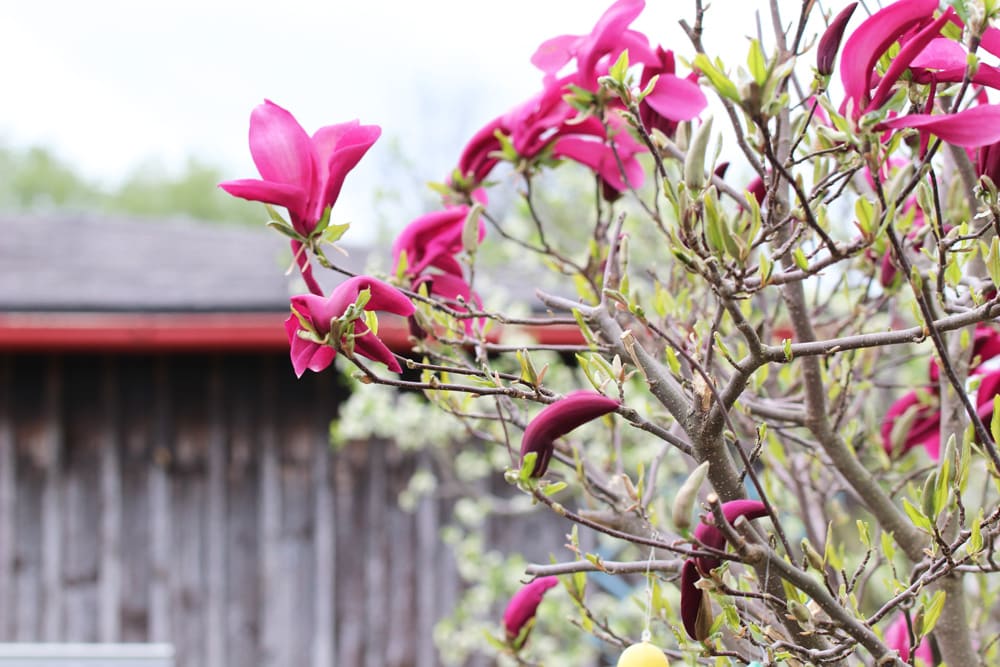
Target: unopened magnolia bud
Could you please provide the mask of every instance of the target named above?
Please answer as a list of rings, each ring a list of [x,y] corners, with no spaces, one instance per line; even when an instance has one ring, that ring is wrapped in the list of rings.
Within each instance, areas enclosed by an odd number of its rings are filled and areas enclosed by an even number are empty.
[[[822,571],[824,568],[824,559],[811,544],[807,538],[803,538],[801,542],[801,547],[806,558],[810,566],[817,570]]]
[[[820,75],[827,76],[832,74],[844,31],[848,22],[857,6],[856,2],[849,5],[832,20],[823,35],[817,48],[817,70]]]
[[[709,468],[709,462],[705,461],[696,468],[685,481],[677,492],[672,508],[672,519],[676,528],[681,531],[690,529],[692,512],[697,498],[698,492],[707,475]]]
[[[684,168],[684,180],[689,190],[694,191],[700,190],[705,182],[705,171],[708,148],[712,127],[712,117],[708,116],[695,133],[685,159]]]
[[[801,625],[811,624],[813,618],[812,614],[806,606],[794,600],[789,600],[787,606],[788,611],[796,620]]]

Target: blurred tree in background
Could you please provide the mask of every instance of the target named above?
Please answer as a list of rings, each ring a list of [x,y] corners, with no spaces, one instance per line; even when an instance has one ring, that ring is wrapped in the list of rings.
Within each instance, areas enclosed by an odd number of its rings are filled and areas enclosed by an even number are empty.
[[[142,218],[186,217],[213,222],[261,223],[260,210],[247,202],[226,196],[216,186],[223,176],[219,169],[196,159],[189,159],[181,173],[172,173],[156,162],[150,162],[133,169],[120,184],[109,187],[92,181],[49,149],[39,146],[24,148],[0,146],[0,173],[6,176],[0,180],[0,211],[21,213],[82,212],[96,212]]]

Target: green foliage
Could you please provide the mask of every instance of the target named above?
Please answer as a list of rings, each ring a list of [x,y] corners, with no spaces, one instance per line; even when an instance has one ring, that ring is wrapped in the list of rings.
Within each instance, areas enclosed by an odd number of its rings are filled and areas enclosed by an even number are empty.
[[[62,212],[90,212],[119,215],[139,219],[147,218],[184,217],[211,222],[230,222],[259,224],[262,218],[258,205],[229,196],[216,186],[224,177],[219,169],[194,159],[189,160],[180,173],[173,175],[154,163],[135,168],[118,186],[108,187],[97,184],[49,149],[37,146],[24,149],[0,146],[0,173],[10,175],[0,181],[0,211],[19,213]]]

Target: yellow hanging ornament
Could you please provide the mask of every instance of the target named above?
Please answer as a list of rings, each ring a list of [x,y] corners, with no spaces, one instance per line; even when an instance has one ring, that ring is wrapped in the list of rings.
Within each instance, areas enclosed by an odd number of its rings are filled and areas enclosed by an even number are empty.
[[[661,649],[647,641],[629,646],[622,654],[617,663],[617,667],[669,667],[669,662]]]

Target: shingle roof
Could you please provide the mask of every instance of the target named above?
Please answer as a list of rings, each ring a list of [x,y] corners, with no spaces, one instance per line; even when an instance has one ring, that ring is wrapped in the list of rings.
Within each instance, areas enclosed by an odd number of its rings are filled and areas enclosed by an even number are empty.
[[[103,218],[92,215],[39,217],[0,215],[0,311],[15,311],[240,312],[253,311],[287,311],[289,295],[305,291],[296,272],[284,275],[291,257],[286,239],[269,229],[179,220],[152,221]],[[360,271],[364,267],[367,250],[351,249],[349,258],[336,258],[347,270]],[[336,284],[340,278],[331,271],[319,271],[324,288]]]

